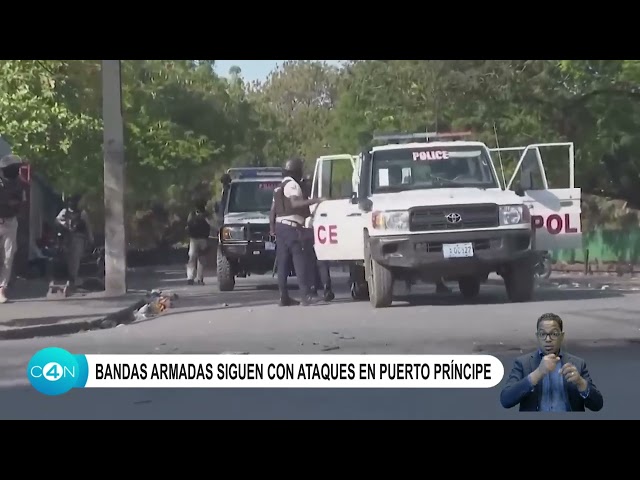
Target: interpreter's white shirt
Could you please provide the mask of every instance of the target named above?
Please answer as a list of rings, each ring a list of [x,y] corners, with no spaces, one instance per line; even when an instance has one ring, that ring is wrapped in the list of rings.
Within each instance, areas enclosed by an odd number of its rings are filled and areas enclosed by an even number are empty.
[[[283,182],[289,180],[289,182],[285,185],[283,190],[284,196],[288,198],[297,197],[302,198],[303,196],[302,188],[300,186],[292,177],[284,177]],[[289,215],[287,216],[278,216],[276,219],[277,222],[283,220],[287,220],[295,222],[301,225],[305,225],[305,218],[300,215]]]

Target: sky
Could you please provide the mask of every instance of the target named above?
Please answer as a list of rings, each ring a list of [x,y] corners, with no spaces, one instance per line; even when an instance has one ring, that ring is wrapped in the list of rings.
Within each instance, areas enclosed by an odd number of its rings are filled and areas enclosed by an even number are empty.
[[[255,80],[264,80],[273,69],[282,64],[286,60],[216,60],[216,72],[222,76],[226,76],[231,66],[235,65],[241,68],[243,78],[247,83]],[[340,60],[324,60],[327,62],[333,64],[338,64]]]

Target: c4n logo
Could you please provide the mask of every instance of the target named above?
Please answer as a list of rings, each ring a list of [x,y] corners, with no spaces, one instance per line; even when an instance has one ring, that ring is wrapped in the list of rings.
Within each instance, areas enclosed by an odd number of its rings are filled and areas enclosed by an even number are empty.
[[[54,362],[50,362],[43,367],[42,372],[43,377],[50,381],[56,381],[63,377],[63,367],[59,364]]]
[[[82,388],[86,383],[88,375],[88,367],[85,356],[79,355],[73,355],[65,350],[55,347],[50,347],[39,351],[32,357],[28,364],[26,373],[29,380],[33,387],[40,392],[46,395],[60,395],[74,388]]]

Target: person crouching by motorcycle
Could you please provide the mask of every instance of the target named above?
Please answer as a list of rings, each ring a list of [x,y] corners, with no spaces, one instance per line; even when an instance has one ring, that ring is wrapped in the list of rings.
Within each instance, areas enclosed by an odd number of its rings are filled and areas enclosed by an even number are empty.
[[[81,197],[80,195],[72,195],[66,203],[66,207],[62,209],[56,218],[56,222],[62,230],[63,238],[63,246],[69,281],[71,286],[76,286],[80,285],[79,271],[82,259],[87,249],[94,244],[94,239],[88,215],[85,210],[81,209],[79,205]]]
[[[0,159],[0,304],[7,303],[7,289],[11,280],[13,263],[17,247],[18,217],[22,205],[25,199],[25,191],[19,178],[20,168],[22,164],[20,157],[13,155],[6,155]]]

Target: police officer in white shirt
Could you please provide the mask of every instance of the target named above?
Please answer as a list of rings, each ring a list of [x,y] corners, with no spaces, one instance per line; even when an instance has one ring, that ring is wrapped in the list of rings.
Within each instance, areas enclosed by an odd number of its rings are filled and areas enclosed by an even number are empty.
[[[301,159],[295,158],[287,161],[284,169],[285,177],[280,186],[275,189],[274,195],[276,250],[276,257],[281,306],[296,305],[300,303],[290,298],[287,288],[287,279],[290,265],[292,260],[302,297],[301,302],[303,306],[314,302],[309,288],[313,281],[311,276],[315,273],[309,271],[304,250],[305,245],[304,236],[305,219],[310,216],[310,206],[319,203],[325,199],[305,199],[300,183],[303,176],[303,163]]]

